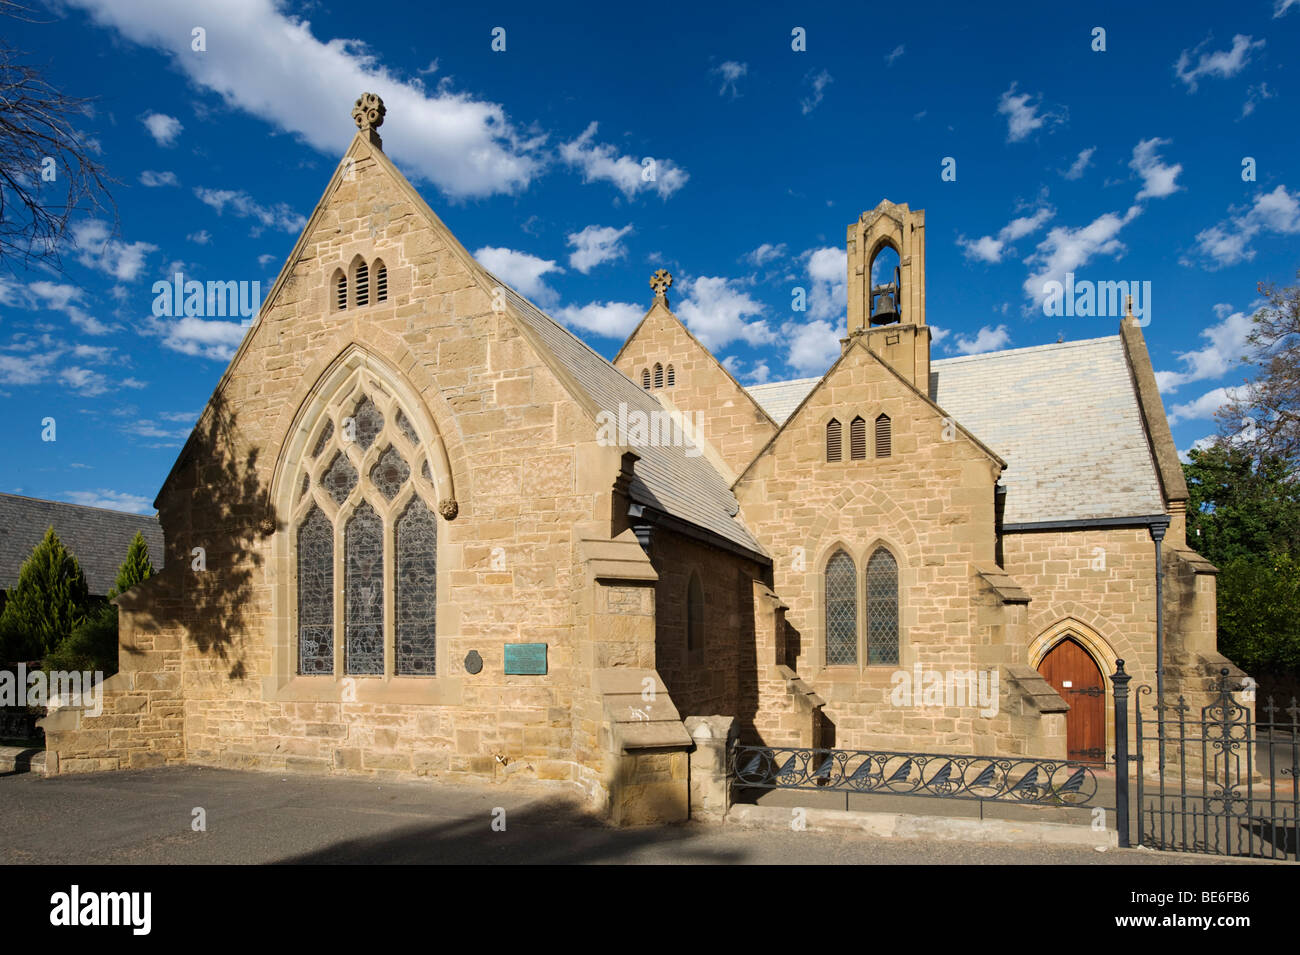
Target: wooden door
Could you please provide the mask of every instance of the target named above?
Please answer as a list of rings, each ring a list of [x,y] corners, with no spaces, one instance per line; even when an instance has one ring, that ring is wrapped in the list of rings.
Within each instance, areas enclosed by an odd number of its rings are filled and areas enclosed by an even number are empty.
[[[1069,760],[1085,762],[1103,762],[1105,758],[1105,717],[1106,691],[1101,672],[1089,653],[1073,639],[1067,638],[1056,645],[1040,663],[1039,672],[1070,706],[1067,716],[1067,751]]]

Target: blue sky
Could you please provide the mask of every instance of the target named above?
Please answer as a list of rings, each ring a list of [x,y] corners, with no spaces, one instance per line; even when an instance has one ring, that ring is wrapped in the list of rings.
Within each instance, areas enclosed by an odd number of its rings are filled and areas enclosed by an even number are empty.
[[[649,273],[664,266],[675,274],[672,307],[745,383],[818,375],[833,361],[844,326],[845,226],[884,198],[927,210],[927,321],[936,328],[935,357],[1116,334],[1118,318],[1044,315],[1042,286],[1072,271],[1077,280],[1151,282],[1148,341],[1180,449],[1214,432],[1213,412],[1247,371],[1237,364],[1261,280],[1290,285],[1300,264],[1300,172],[1294,159],[1300,0],[1163,5],[941,5],[591,5],[584,9],[496,3],[488,13],[463,5],[276,3],[271,0],[68,0],[40,8],[42,23],[3,22],[4,36],[66,93],[97,98],[82,128],[115,178],[121,230],[112,235],[104,218],[78,217],[64,250],[65,275],[38,268],[0,275],[0,396],[5,404],[0,490],[145,512],[244,331],[237,320],[156,318],[152,285],[182,270],[188,279],[272,283],[354,131],[350,105],[364,89],[383,95],[385,149],[471,252],[610,357],[650,303]],[[808,290],[808,310],[792,311],[794,287]],[[56,441],[42,441],[44,418],[56,419]],[[945,157],[955,159],[956,180],[941,178]],[[1242,180],[1244,158],[1254,159],[1255,181]],[[492,50],[495,28],[504,29],[505,50]]]

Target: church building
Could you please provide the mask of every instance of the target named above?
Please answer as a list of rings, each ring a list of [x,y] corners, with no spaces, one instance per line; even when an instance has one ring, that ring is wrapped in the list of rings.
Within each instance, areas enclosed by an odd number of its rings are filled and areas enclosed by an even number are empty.
[[[1140,327],[1129,317],[1109,336],[934,361],[926,307],[925,212],[885,200],[847,226],[848,298],[840,356],[821,377],[743,387],[671,311],[671,275],[655,272],[649,310],[611,363],[476,262],[381,150],[382,101],[367,93],[352,112],[359,130],[156,498],[166,549],[164,571],[120,597],[120,672],[107,682],[100,717],[67,706],[45,718],[50,774],[183,764],[380,777],[552,781],[623,823],[683,818],[726,766],[701,760],[730,739],[770,745],[1051,758],[1095,763],[1115,757],[1110,676],[1121,658],[1136,684],[1156,682],[1159,657],[1165,691],[1199,707],[1225,659],[1215,651],[1215,569],[1186,545],[1187,490]],[[872,267],[884,249],[897,256],[897,272],[875,284]]]

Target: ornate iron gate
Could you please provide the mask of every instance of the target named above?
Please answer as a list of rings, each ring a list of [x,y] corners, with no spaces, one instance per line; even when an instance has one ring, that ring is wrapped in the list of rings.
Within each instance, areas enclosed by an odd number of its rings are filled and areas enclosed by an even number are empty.
[[[1149,715],[1142,712],[1142,697],[1151,693],[1150,686],[1139,686],[1135,701],[1137,841],[1141,846],[1169,850],[1296,860],[1299,848],[1297,822],[1300,816],[1300,710],[1293,698],[1290,707],[1278,708],[1271,699],[1256,709],[1252,699],[1242,699],[1226,668],[1210,688],[1215,697],[1195,715],[1181,695],[1176,703],[1155,702]],[[1153,755],[1157,764],[1151,780],[1145,771]],[[1121,726],[1117,699],[1117,733]],[[1115,677],[1123,673],[1122,662]]]

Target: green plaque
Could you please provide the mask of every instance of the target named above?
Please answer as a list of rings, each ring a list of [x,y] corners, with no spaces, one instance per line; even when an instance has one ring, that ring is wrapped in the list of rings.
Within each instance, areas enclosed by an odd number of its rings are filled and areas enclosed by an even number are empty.
[[[504,644],[504,672],[508,675],[545,675],[547,671],[547,644],[543,643]]]

